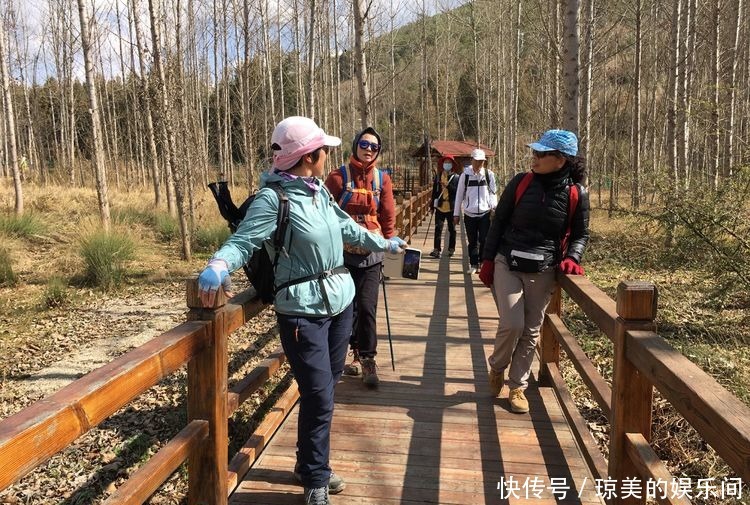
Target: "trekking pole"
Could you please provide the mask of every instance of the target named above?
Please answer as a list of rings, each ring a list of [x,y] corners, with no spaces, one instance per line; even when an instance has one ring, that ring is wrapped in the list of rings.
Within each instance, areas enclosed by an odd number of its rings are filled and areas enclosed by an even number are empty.
[[[385,310],[386,319],[388,336],[391,358],[392,368],[395,372],[395,363],[394,356],[393,345],[390,326],[390,321],[387,300],[385,282],[385,277],[383,273],[383,268],[381,265],[381,281],[383,293]]]
[[[425,238],[423,242],[423,246],[426,245],[426,242],[429,236],[429,232],[432,220],[435,211],[433,208],[431,214],[430,212],[430,217],[428,223],[428,227],[426,233]]]

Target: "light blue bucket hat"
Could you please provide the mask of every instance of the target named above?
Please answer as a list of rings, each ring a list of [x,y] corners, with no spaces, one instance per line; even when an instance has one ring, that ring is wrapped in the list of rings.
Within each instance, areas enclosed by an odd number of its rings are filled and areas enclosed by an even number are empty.
[[[538,141],[526,145],[536,151],[544,152],[545,151],[557,151],[570,156],[576,156],[578,151],[578,140],[576,135],[572,132],[565,130],[557,129],[553,129],[545,132]]]

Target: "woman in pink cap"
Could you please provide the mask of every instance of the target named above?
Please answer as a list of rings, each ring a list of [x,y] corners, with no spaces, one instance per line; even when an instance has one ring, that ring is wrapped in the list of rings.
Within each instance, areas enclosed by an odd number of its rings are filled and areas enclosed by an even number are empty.
[[[289,361],[300,391],[300,405],[298,425],[297,460],[294,475],[304,486],[304,504],[329,505],[329,493],[336,494],[344,489],[344,481],[332,472],[329,465],[330,429],[334,404],[334,388],[343,370],[352,324],[352,305],[355,289],[351,276],[343,264],[344,243],[377,251],[400,252],[406,243],[397,237],[389,239],[369,232],[360,226],[338,207],[321,180],[330,148],[340,145],[341,139],[326,134],[312,119],[296,116],[286,118],[277,125],[272,136],[273,166],[261,179],[262,186],[237,230],[212,258],[198,279],[203,304],[210,305],[219,287],[226,287],[230,272],[240,268],[276,230],[279,196],[269,185],[279,185],[289,200],[289,217],[283,249],[275,269],[276,289],[274,304],[283,348]]]

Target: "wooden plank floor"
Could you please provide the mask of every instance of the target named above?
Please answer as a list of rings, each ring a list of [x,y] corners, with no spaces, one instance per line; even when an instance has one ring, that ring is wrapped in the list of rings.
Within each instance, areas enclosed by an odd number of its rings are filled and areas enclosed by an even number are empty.
[[[391,505],[434,504],[603,504],[594,491],[594,483],[551,389],[537,387],[534,374],[527,395],[531,407],[530,414],[513,414],[509,410],[507,385],[497,400],[489,397],[486,358],[492,349],[498,317],[490,291],[475,277],[464,274],[469,262],[459,243],[454,257],[437,260],[425,256],[431,251],[432,237],[423,245],[426,222],[411,245],[424,251],[419,281],[389,279],[387,293],[397,371],[391,370],[382,290],[378,316],[380,388],[367,391],[358,378],[344,377],[336,390],[336,401],[331,440],[331,467],[348,483],[344,492],[331,498],[333,504]],[[230,504],[302,504],[302,488],[293,479],[297,417],[296,407],[230,498]],[[501,479],[518,483],[519,489],[506,498],[497,486]],[[569,487],[566,498],[553,495],[552,487]]]

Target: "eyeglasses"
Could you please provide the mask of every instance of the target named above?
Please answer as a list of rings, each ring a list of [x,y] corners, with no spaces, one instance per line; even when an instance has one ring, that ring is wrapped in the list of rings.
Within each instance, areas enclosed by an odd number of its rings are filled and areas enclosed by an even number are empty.
[[[378,152],[380,149],[380,145],[376,143],[370,142],[366,140],[360,140],[358,143],[358,147],[362,149],[367,150],[368,148],[374,152]]]
[[[548,156],[557,156],[559,152],[555,151],[542,151],[532,150],[533,157],[534,156],[538,158],[542,158]]]

